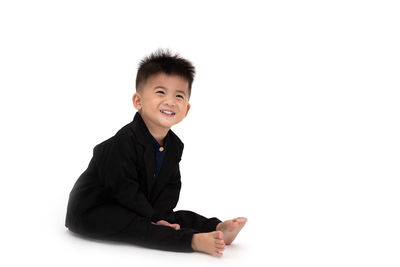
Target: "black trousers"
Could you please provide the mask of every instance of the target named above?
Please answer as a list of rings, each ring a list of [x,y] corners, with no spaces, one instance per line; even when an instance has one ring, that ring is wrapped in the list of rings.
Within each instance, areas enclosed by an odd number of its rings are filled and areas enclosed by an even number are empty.
[[[109,221],[101,220],[95,215],[100,212],[104,214],[104,210],[117,209],[122,207],[114,205],[102,205],[89,212],[82,217],[82,222],[85,226],[86,231],[75,231],[70,226],[70,230],[79,234],[93,238],[107,240],[124,242],[151,248],[170,251],[183,252],[192,252],[191,242],[194,233],[202,233],[215,231],[217,225],[222,221],[215,217],[211,218],[207,218],[194,212],[186,210],[182,210],[174,212],[168,216],[171,220],[166,219],[171,223],[178,223],[182,229],[176,230],[168,226],[154,225],[149,218],[142,217],[132,212],[132,221],[126,227],[119,231],[105,236],[98,236],[95,229],[104,229],[108,224],[112,224],[112,217]]]

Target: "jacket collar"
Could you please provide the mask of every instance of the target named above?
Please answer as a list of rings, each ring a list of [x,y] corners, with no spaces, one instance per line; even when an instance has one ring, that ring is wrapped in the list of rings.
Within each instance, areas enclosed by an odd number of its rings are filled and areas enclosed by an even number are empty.
[[[147,146],[152,144],[152,138],[153,138],[146,125],[143,119],[139,113],[137,111],[131,124],[131,126],[132,130],[134,131],[137,139],[137,141],[143,145]],[[167,135],[168,135],[170,131],[169,131]]]

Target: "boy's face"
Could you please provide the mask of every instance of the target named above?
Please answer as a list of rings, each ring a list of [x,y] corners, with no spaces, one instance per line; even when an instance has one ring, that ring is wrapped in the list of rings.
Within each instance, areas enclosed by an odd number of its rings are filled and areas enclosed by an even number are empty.
[[[169,130],[174,125],[183,120],[186,116],[190,108],[189,99],[189,85],[187,80],[177,75],[168,75],[164,73],[160,73],[155,75],[150,76],[139,91],[134,94],[133,99],[133,103],[135,107],[139,112],[149,128],[156,130]]]

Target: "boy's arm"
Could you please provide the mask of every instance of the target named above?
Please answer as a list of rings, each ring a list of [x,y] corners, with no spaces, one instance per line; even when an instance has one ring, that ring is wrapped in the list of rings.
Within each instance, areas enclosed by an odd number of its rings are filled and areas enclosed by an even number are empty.
[[[178,164],[169,183],[165,187],[159,195],[153,204],[154,213],[153,217],[153,221],[165,220],[171,223],[175,222],[175,218],[173,216],[173,210],[176,206],[178,202],[181,186],[181,177],[179,168]]]
[[[108,196],[115,200],[123,206],[135,212],[144,217],[150,218],[154,215],[154,210],[142,191],[140,190],[136,162],[137,157],[135,145],[128,135],[127,137],[118,138],[111,144],[101,165],[101,177],[103,177],[104,184],[108,193]]]

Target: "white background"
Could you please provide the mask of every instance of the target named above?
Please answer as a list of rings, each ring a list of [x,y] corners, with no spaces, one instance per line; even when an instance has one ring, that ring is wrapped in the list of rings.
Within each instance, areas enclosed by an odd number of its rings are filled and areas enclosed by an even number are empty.
[[[41,265],[46,266],[183,266],[191,265],[202,266],[318,266],[400,266],[400,260],[400,167],[400,75],[400,10],[397,1],[88,1],[0,1],[0,87],[1,135],[0,142],[1,178],[0,209],[1,266]],[[181,164],[183,187],[178,209],[190,209],[209,217],[218,216],[221,220],[247,215],[249,222],[221,259],[198,253],[177,253],[158,251],[133,246],[83,239],[69,233],[64,226],[68,195],[75,181],[88,165],[94,147],[133,119],[135,111],[131,103],[138,61],[159,47],[168,48],[193,61],[197,69],[191,100],[192,108],[187,118],[173,129],[186,144]]]

